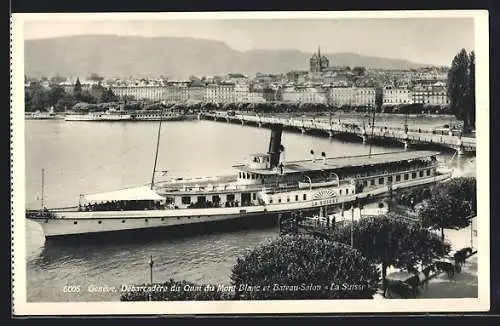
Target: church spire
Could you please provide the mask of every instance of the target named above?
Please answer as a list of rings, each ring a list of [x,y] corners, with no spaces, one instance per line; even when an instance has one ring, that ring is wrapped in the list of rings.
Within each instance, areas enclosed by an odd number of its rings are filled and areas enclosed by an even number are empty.
[[[318,66],[319,69],[317,70],[321,71],[322,70],[322,66],[321,63],[322,59],[320,51],[320,46],[318,46],[318,56],[319,62],[318,60],[319,64],[319,68]]]

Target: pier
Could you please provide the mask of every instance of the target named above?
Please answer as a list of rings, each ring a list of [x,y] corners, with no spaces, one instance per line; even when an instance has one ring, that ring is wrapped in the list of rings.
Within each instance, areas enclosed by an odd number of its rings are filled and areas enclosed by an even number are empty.
[[[476,139],[471,137],[465,137],[454,135],[437,134],[428,129],[415,129],[387,127],[383,128],[378,127],[374,128],[361,126],[354,124],[347,124],[335,121],[330,121],[313,119],[291,118],[284,118],[254,115],[240,115],[242,114],[229,115],[225,112],[209,113],[203,112],[198,115],[198,119],[203,119],[263,127],[267,127],[273,124],[282,124],[285,128],[299,131],[303,134],[309,133],[320,134],[331,138],[336,137],[350,137],[364,143],[374,140],[375,141],[401,144],[406,150],[416,145],[423,146],[437,146],[455,151],[459,156],[467,153],[475,155],[476,149]]]

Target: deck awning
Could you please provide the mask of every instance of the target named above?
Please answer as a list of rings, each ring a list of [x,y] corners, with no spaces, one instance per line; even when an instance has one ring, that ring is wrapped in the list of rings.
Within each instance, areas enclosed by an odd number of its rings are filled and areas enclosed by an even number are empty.
[[[165,198],[161,196],[147,186],[142,186],[140,187],[123,189],[115,191],[83,195],[83,199],[88,202],[95,202],[118,201],[146,200],[164,200]]]

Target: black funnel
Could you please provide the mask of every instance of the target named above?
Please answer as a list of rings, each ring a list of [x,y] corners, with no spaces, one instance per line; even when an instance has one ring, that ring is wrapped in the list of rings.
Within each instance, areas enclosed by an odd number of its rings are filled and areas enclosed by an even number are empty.
[[[268,154],[270,154],[270,166],[271,168],[275,168],[279,163],[280,154],[281,150],[281,146],[282,124],[273,124],[271,134]]]

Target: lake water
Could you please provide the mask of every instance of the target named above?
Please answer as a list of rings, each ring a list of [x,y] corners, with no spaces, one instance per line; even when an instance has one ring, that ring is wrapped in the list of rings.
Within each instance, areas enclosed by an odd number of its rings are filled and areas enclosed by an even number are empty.
[[[119,300],[119,293],[94,293],[88,289],[93,286],[117,286],[149,282],[149,256],[154,255],[154,280],[159,281],[171,278],[202,283],[229,284],[231,269],[237,258],[251,248],[278,237],[277,228],[238,231],[168,239],[155,239],[140,241],[133,241],[129,244],[90,244],[83,242],[76,244],[60,244],[45,242],[41,228],[35,223],[26,220],[27,298],[30,302],[74,301],[108,301]],[[90,122],[40,121],[32,120],[25,123],[26,145],[26,208],[39,208],[40,204],[42,169],[45,169],[44,198],[46,207],[59,207],[72,206],[77,203],[79,194],[105,191],[147,183],[151,180],[158,128],[158,122]],[[245,161],[250,153],[268,151],[270,129],[207,121],[163,122],[157,170],[169,170],[172,175],[199,176],[232,173],[232,165]],[[285,160],[308,159],[310,149],[314,149],[316,153],[326,152],[328,156],[360,155],[368,153],[369,146],[358,143],[346,143],[338,140],[284,132],[281,140],[286,149]],[[475,171],[475,158],[467,158],[461,166],[461,174]],[[402,150],[402,148],[373,146],[371,152],[376,153]],[[63,288],[68,285],[80,286],[80,293],[66,293]],[[441,159],[449,159],[448,153]]]

